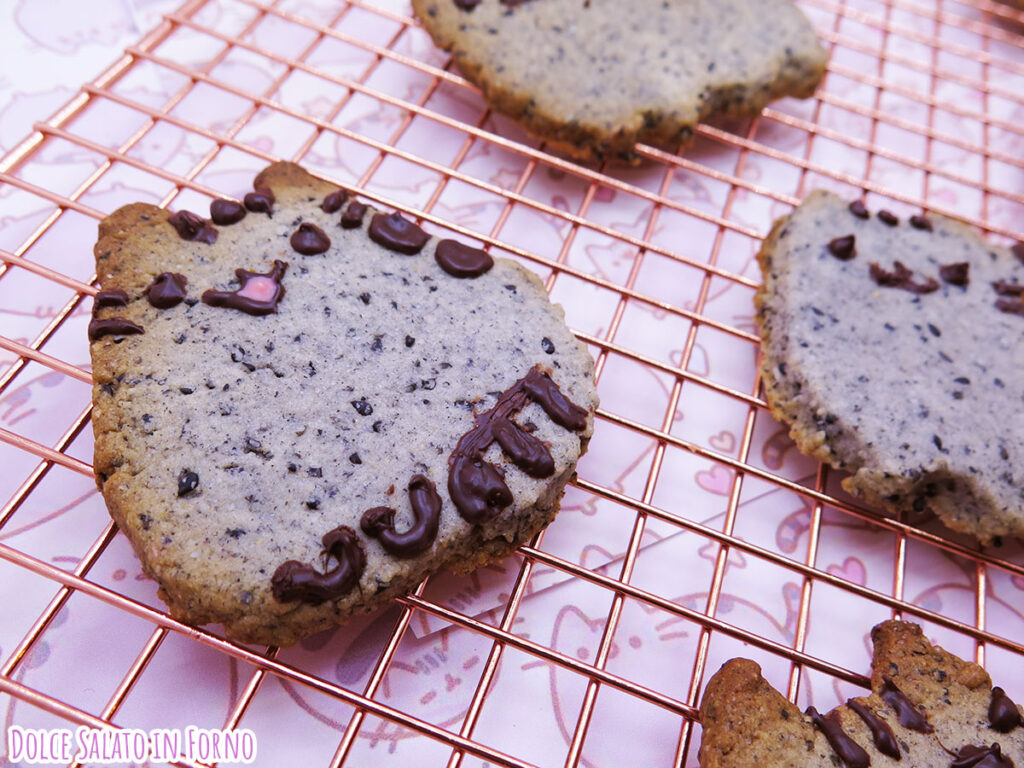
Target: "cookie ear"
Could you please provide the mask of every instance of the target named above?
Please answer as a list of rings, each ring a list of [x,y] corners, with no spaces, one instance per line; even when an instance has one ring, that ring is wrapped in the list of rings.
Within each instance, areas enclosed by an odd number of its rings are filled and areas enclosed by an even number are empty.
[[[700,707],[703,736],[698,758],[702,768],[726,768],[734,766],[768,766],[788,763],[779,759],[783,755],[811,765],[817,758],[828,763],[832,750],[796,706],[773,688],[762,676],[760,667],[754,662],[746,659],[731,659],[708,682]]]
[[[883,687],[885,677],[889,677],[913,702],[940,701],[954,697],[968,696],[973,692],[982,692],[987,698],[993,682],[983,668],[972,662],[966,662],[941,648],[930,643],[924,635],[920,626],[908,622],[886,621],[874,627],[871,634],[874,645],[874,655],[872,665],[872,688],[877,691]]]
[[[276,199],[283,203],[295,202],[311,196],[321,198],[336,190],[335,186],[313,176],[300,166],[290,162],[280,161],[271,164],[258,173],[253,182],[254,191],[270,190]],[[316,199],[318,206],[321,200]]]

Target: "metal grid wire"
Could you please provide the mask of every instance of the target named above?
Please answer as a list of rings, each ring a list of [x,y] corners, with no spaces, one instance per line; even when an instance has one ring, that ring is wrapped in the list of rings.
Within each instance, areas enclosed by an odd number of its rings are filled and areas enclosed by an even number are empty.
[[[405,600],[364,687],[352,691],[270,649],[246,648],[180,623],[129,595],[90,578],[90,571],[116,538],[115,525],[108,523],[66,569],[0,541],[1,560],[51,581],[56,592],[0,666],[0,691],[72,723],[96,727],[118,723],[118,712],[167,638],[178,632],[254,670],[237,688],[224,728],[237,727],[270,676],[351,707],[329,765],[345,765],[361,730],[380,720],[427,737],[448,749],[447,765],[461,765],[468,756],[492,765],[521,766],[532,762],[476,739],[482,711],[503,704],[488,697],[504,657],[514,653],[556,667],[581,685],[580,705],[567,722],[564,766],[587,764],[586,747],[602,690],[678,717],[674,765],[695,765],[699,731],[696,709],[716,639],[724,636],[788,664],[788,696],[797,701],[806,675],[820,674],[850,686],[867,686],[866,677],[807,645],[814,593],[832,590],[863,601],[882,615],[910,618],[969,642],[979,663],[996,647],[1005,669],[1024,663],[1024,639],[1007,637],[986,620],[993,579],[1024,579],[1024,558],[1010,546],[982,551],[913,521],[885,519],[838,492],[834,474],[819,465],[808,482],[780,474],[751,456],[756,427],[770,420],[758,381],[722,381],[690,364],[703,333],[756,352],[757,338],[750,325],[706,310],[716,285],[754,290],[758,282],[731,266],[729,248],[751,252],[767,229],[734,214],[740,201],[759,200],[774,213],[783,213],[814,186],[826,185],[920,211],[945,213],[966,220],[995,240],[1020,239],[1024,207],[1024,153],[991,148],[996,134],[1024,146],[1023,14],[999,3],[902,0],[807,0],[803,3],[832,53],[827,83],[800,110],[774,105],[739,127],[701,126],[695,151],[678,154],[641,146],[647,183],[618,168],[579,166],[548,154],[542,144],[499,136],[476,90],[443,62],[409,55],[402,39],[422,32],[410,17],[363,0],[338,3],[331,18],[310,18],[282,3],[232,0],[249,12],[247,24],[228,31],[218,27],[207,0],[188,0],[0,162],[0,183],[54,206],[17,244],[0,251],[0,280],[24,270],[74,293],[27,343],[0,334],[0,346],[14,357],[0,376],[0,395],[14,390],[30,365],[87,384],[91,374],[68,361],[51,341],[97,287],[95,278],[33,258],[34,248],[71,213],[98,220],[107,214],[83,201],[103,176],[125,167],[169,185],[162,204],[184,207],[179,195],[226,196],[200,179],[222,151],[233,151],[253,159],[253,168],[276,159],[244,134],[256,114],[288,117],[304,130],[289,159],[309,165],[322,137],[356,146],[370,158],[358,180],[339,180],[365,197],[519,258],[546,276],[548,291],[571,279],[613,299],[604,333],[577,333],[596,355],[598,383],[609,364],[627,361],[666,380],[669,391],[661,420],[637,418],[612,403],[598,411],[598,429],[636,436],[650,444],[635,488],[580,470],[573,493],[611,504],[624,518],[621,564],[593,569],[545,546],[544,533],[523,548],[495,623],[468,616],[432,597],[427,583]],[[151,634],[101,710],[93,713],[32,686],[19,674],[40,638],[74,594],[86,595],[149,623]],[[422,614],[475,635],[486,649],[482,670],[460,723],[442,726],[382,702],[378,694],[413,620]],[[586,660],[514,631],[533,573],[545,568],[608,594],[608,607],[593,654]],[[683,690],[670,696],[611,665],[622,613],[636,603],[688,623],[698,638]],[[795,634],[783,643],[723,618],[720,602],[733,555],[768,563],[797,584]],[[646,530],[655,524],[702,537],[713,546],[703,604],[685,605],[634,579]],[[1,534],[56,466],[91,478],[93,469],[70,449],[90,421],[87,405],[50,440],[0,428],[7,454],[33,460],[0,511]],[[706,524],[657,500],[668,452],[681,452],[730,472],[725,515],[719,524]],[[827,515],[887,536],[892,568],[889,588],[862,584],[822,566],[817,555]],[[809,509],[806,549],[788,554],[738,531],[745,484],[757,482],[796,495]],[[967,618],[906,598],[911,556],[920,549],[947,554],[970,573],[973,615]],[[695,387],[712,392],[743,410],[741,437],[731,452],[677,434],[673,416]],[[682,357],[668,362],[619,337],[624,318],[637,305],[681,321]],[[71,146],[97,157],[96,168],[70,190],[34,178],[32,161],[53,146]],[[209,144],[201,160],[186,168],[142,161],[136,147],[167,125]],[[500,200],[500,212],[487,232],[447,221],[439,203],[453,182]],[[668,258],[693,275],[694,300],[686,305],[660,299],[639,281],[645,258]],[[581,236],[630,250],[632,264],[616,279],[583,270],[569,257]],[[518,210],[541,215],[558,225],[563,242],[557,253],[535,253],[516,245],[508,229]],[[316,118],[277,97],[283,83],[298,72],[342,93],[328,111]],[[434,186],[415,200],[391,199],[374,178],[394,161],[431,172]],[[178,108],[200,87],[216,88],[240,104],[233,121],[205,126]],[[399,116],[389,135],[375,136],[341,126],[334,119],[357,97]],[[183,86],[162,104],[148,104],[117,85],[141,69],[181,78]],[[116,105],[140,120],[132,131],[114,141],[77,126],[97,104]],[[319,70],[310,54],[325,40],[364,52],[367,64],[357,76]],[[640,235],[627,233],[592,211],[605,189],[645,211]],[[241,53],[261,62],[277,76],[260,92],[219,75],[221,63]],[[466,170],[463,161],[482,148],[504,153],[522,168],[517,178],[500,182]],[[667,191],[682,176],[725,189],[718,211],[680,201]],[[669,246],[655,236],[664,216],[712,231],[706,246]],[[445,130],[452,150],[442,160],[404,139],[413,123],[424,120]],[[543,173],[575,186],[575,207],[546,204],[530,190]],[[307,43],[283,54],[253,32],[268,23],[307,31]],[[184,35],[204,38],[217,53],[198,68],[175,57],[173,43]],[[413,100],[376,85],[381,68],[394,68],[420,83]],[[345,19],[366,13],[388,22],[390,38],[367,42]],[[478,110],[473,119],[434,107],[432,97],[444,88]],[[901,168],[920,183],[903,189],[880,181],[875,171],[882,163]],[[836,170],[829,164],[829,146],[864,155],[856,171]],[[754,157],[791,180],[784,185],[746,173]],[[953,186],[972,204],[952,211],[933,190]],[[942,160],[941,152],[953,148],[976,161],[965,170]],[[885,139],[895,131],[911,138],[921,149],[911,155]],[[845,119],[868,127],[860,134],[831,126]],[[948,40],[949,27],[973,37],[973,45]],[[977,99],[959,101],[949,87],[980,94]],[[889,96],[915,107],[912,113],[890,108]],[[801,137],[794,153],[780,135]],[[854,85],[845,93],[829,86],[840,80]],[[973,131],[956,130],[957,120],[977,126]]]

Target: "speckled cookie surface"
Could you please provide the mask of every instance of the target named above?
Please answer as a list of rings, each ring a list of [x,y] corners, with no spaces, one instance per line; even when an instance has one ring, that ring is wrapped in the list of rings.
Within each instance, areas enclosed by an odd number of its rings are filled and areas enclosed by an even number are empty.
[[[91,323],[96,476],[111,514],[132,542],[174,616],[192,624],[222,623],[230,636],[242,641],[287,644],[410,590],[428,574],[444,567],[463,571],[508,553],[554,517],[564,487],[589,439],[596,400],[590,355],[563,325],[561,308],[550,304],[540,280],[515,263],[430,237],[410,222],[367,209],[296,166],[282,163],[261,172],[245,206],[223,201],[213,223],[135,203],[104,219],[95,252],[102,287]],[[463,473],[452,487],[452,467]]]
[[[852,474],[842,482],[847,490],[891,511],[931,509],[950,527],[989,542],[1003,535],[1024,535],[1024,341],[1024,261],[1015,249],[989,246],[966,226],[940,216],[898,220],[883,211],[871,212],[828,193],[815,192],[791,215],[777,222],[759,254],[764,283],[756,299],[763,346],[762,374],[772,412],[789,425],[800,450]]]
[[[824,72],[827,57],[808,21],[790,0],[634,0],[626,6],[614,0],[412,0],[415,12],[438,46],[450,52],[461,71],[478,86],[495,109],[514,118],[559,151],[576,157],[633,159],[637,140],[659,144],[688,143],[698,122],[714,113],[737,118],[756,114],[769,100],[786,95],[810,97]]]
[[[933,768],[943,766],[1002,768],[1024,764],[1024,715],[1007,691],[993,686],[989,675],[978,665],[964,661],[928,641],[915,623],[888,621],[872,629],[874,648],[871,679],[873,692],[868,696],[855,698],[825,714],[811,708],[803,712],[765,681],[757,664],[745,659],[731,659],[710,679],[701,702],[700,713],[703,736],[698,758],[702,768],[773,768],[780,766],[817,768],[889,766],[908,768]]]

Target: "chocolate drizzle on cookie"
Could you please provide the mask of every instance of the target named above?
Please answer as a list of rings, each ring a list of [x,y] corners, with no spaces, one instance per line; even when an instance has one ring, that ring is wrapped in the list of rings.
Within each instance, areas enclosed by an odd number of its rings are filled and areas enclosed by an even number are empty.
[[[207,290],[202,295],[202,302],[211,306],[235,309],[257,316],[276,312],[278,303],[285,294],[285,289],[281,282],[288,264],[279,260],[275,260],[272,269],[266,273],[256,273],[241,269],[236,269],[236,275],[242,284],[236,291]]]
[[[871,732],[874,745],[879,752],[897,760],[901,757],[899,747],[895,736],[890,726],[874,711],[860,701],[851,699],[846,702],[848,707],[861,718]]]
[[[845,261],[853,259],[856,255],[855,242],[855,238],[853,234],[845,236],[838,237],[830,241],[828,245],[829,252],[838,259]]]
[[[340,225],[345,229],[350,229],[357,228],[362,226],[364,216],[368,208],[365,204],[352,200],[348,205],[342,215],[340,221]]]
[[[201,242],[212,245],[217,239],[217,230],[204,219],[192,212],[185,210],[174,212],[167,220],[172,225],[183,240]]]
[[[588,411],[568,400],[551,378],[536,366],[500,396],[497,403],[489,410],[476,416],[474,428],[461,437],[449,459],[448,491],[460,515],[470,523],[480,523],[492,518],[513,502],[512,494],[504,480],[502,470],[484,460],[483,454],[495,440],[516,466],[532,477],[547,477],[554,473],[554,463],[547,446],[510,419],[530,401],[537,403],[556,424],[571,431],[582,431],[586,428]]]
[[[366,561],[365,554],[356,532],[348,526],[339,526],[322,537],[325,571],[321,573],[308,564],[293,560],[287,561],[277,568],[271,580],[273,597],[282,602],[300,601],[315,605],[342,596],[355,587],[365,568]],[[326,569],[327,564],[332,557],[337,563],[333,568]]]
[[[1000,280],[992,283],[992,288],[999,296],[1014,297],[1024,297],[1024,284],[1018,284]]]
[[[955,755],[955,759],[950,763],[950,768],[1014,768],[1014,762],[1007,756],[1002,755],[999,743],[994,743],[987,747],[980,747],[969,745],[960,748]]]
[[[127,306],[129,299],[128,295],[123,289],[111,289],[107,290],[101,290],[95,294],[92,312],[95,314],[100,309],[108,307],[120,307]]]
[[[341,209],[348,197],[348,191],[340,188],[325,196],[321,204],[321,210],[327,213],[334,213]]]
[[[245,207],[240,203],[236,201],[225,199],[215,199],[210,204],[211,219],[215,224],[223,226],[235,224],[244,219],[247,213]]]
[[[174,307],[183,301],[186,297],[187,278],[181,274],[164,272],[155,277],[152,283],[144,289],[144,293],[152,306],[159,309],[166,309]]]
[[[939,273],[942,280],[953,285],[964,287],[969,284],[969,262],[959,262],[940,266]]]
[[[394,518],[397,510],[387,507],[375,507],[364,511],[361,520],[361,528],[366,535],[378,539],[385,550],[396,557],[412,557],[426,551],[437,537],[442,501],[433,482],[422,474],[416,474],[411,479],[408,486],[408,494],[414,517],[412,525],[403,533],[396,532]]]
[[[268,188],[262,187],[257,187],[254,192],[247,193],[243,199],[244,207],[249,211],[259,213],[271,213],[276,199],[272,191]]]
[[[909,220],[912,227],[923,231],[932,232],[933,230],[933,226],[929,218],[922,215],[912,215]]]
[[[389,214],[377,213],[372,217],[368,232],[371,240],[391,250],[408,255],[415,255],[423,248],[429,239],[429,235],[414,223],[406,219],[397,212]]]
[[[867,768],[870,764],[870,759],[866,751],[843,731],[838,715],[835,711],[823,716],[811,705],[806,711],[806,715],[810,716],[815,726],[821,731],[835,751],[849,768]]]
[[[880,210],[877,215],[878,219],[887,225],[893,227],[899,224],[899,218],[888,210]]]
[[[474,278],[484,274],[492,268],[494,264],[493,258],[483,250],[471,247],[453,239],[443,239],[438,242],[435,251],[435,259],[438,265],[447,273],[458,278]]]
[[[1024,301],[1008,299],[1000,299],[995,302],[996,309],[1003,313],[1017,315],[1024,317]]]
[[[934,728],[928,721],[927,716],[900,690],[889,676],[883,676],[883,685],[879,693],[880,697],[895,710],[899,722],[902,726],[921,733],[934,733]]]
[[[848,209],[852,214],[858,218],[865,220],[869,218],[870,214],[863,201],[861,200],[855,200],[849,204]]]
[[[1001,687],[993,687],[988,714],[988,718],[992,728],[1001,733],[1007,733],[1019,726],[1024,725],[1024,720],[1018,707],[1005,693]]]
[[[140,334],[144,333],[144,328],[122,317],[114,317],[103,319],[91,319],[88,328],[88,335],[90,340],[95,341],[109,335],[119,336]]]
[[[304,221],[291,236],[290,241],[291,246],[294,250],[303,255],[316,255],[324,252],[330,248],[331,241],[324,231],[314,224]]]
[[[96,314],[103,308],[127,306],[129,299],[128,295],[124,290],[118,289],[100,290],[94,297],[94,301],[92,309],[92,318],[87,329],[89,341],[95,341],[109,335],[119,336],[139,334],[144,333],[144,328],[122,317],[99,319]]]
[[[879,286],[897,288],[917,294],[927,294],[938,290],[940,286],[937,280],[931,277],[926,278],[923,282],[916,282],[912,279],[914,273],[900,261],[894,261],[894,271],[887,271],[876,262],[870,263],[870,274],[872,278]]]

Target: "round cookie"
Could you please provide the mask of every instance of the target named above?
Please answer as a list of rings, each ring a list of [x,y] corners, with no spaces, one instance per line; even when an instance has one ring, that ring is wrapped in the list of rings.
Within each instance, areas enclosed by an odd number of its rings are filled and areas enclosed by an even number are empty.
[[[735,118],[755,115],[771,100],[785,95],[810,97],[824,74],[827,57],[809,22],[790,0],[634,0],[625,7],[614,0],[413,0],[414,11],[437,45],[450,53],[460,70],[479,87],[493,108],[517,120],[559,152],[582,159],[636,160],[634,146],[638,140],[662,145],[690,143],[697,123],[714,114]]]
[[[442,567],[463,571],[506,555],[550,521],[592,431],[596,398],[591,357],[564,325],[562,309],[550,303],[539,279],[515,263],[453,241],[433,238],[403,216],[375,211],[292,164],[278,163],[261,172],[245,202],[215,201],[209,218],[137,204],[126,206],[103,220],[95,253],[101,283],[90,328],[94,381],[95,471],[104,499],[176,618],[194,624],[221,622],[234,640],[285,645],[402,594]]]
[[[1024,250],[989,246],[965,225],[937,216],[900,219],[885,210],[873,215],[859,202],[848,204],[831,193],[813,192],[793,213],[777,222],[758,255],[764,282],[755,299],[762,340],[762,375],[769,404],[776,417],[790,425],[792,437],[803,452],[852,474],[842,482],[847,490],[891,511],[934,511],[946,525],[990,543],[1005,535],[1024,535],[1024,343]]]

